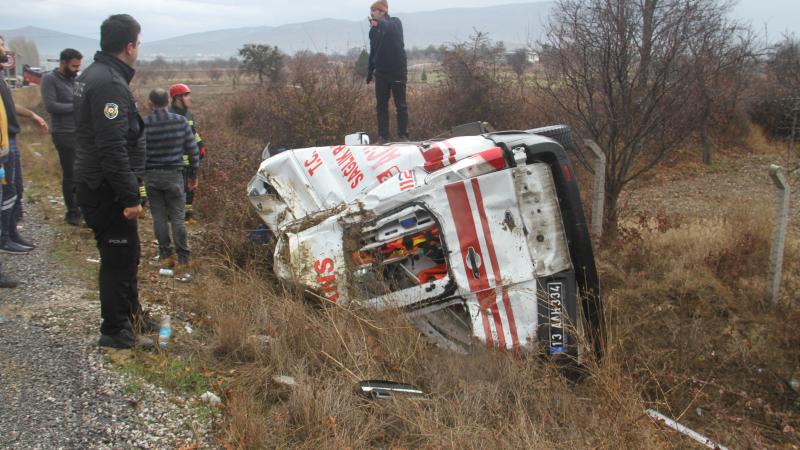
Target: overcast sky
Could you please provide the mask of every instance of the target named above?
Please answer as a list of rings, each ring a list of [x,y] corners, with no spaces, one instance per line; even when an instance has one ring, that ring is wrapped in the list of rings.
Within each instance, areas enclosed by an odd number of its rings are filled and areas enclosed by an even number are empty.
[[[99,24],[109,14],[124,12],[133,15],[143,26],[142,42],[147,42],[190,33],[231,28],[294,23],[324,18],[333,18],[359,20],[366,16],[371,1],[347,0],[304,0],[300,1],[266,0],[4,0],[0,10],[0,29],[13,29],[28,26],[36,26],[92,38],[99,38]],[[735,13],[741,18],[750,21],[759,32],[763,32],[766,23],[770,39],[777,39],[786,29],[800,36],[800,0],[740,0]],[[510,0],[389,0],[390,13],[401,16],[403,12],[427,11],[452,7],[468,7],[531,2]]]

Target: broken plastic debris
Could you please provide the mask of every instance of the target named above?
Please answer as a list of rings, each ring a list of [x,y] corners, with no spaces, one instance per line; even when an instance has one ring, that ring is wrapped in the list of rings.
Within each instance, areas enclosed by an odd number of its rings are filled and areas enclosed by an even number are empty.
[[[211,406],[217,406],[221,404],[221,399],[215,394],[209,391],[208,391],[201,395],[200,399],[205,403]]]
[[[359,383],[359,388],[361,393],[371,398],[376,399],[390,398],[396,396],[423,397],[425,393],[412,385],[382,380],[364,380]]]
[[[193,330],[192,326],[188,323],[187,322],[184,326],[185,331],[190,334],[194,331]]]
[[[799,378],[793,377],[788,380],[788,382],[789,386],[796,392],[800,393],[800,380],[797,379]]]
[[[294,387],[298,386],[298,384],[295,379],[294,377],[282,375],[276,375],[272,377],[273,381],[278,384]]]
[[[695,431],[677,422],[652,409],[646,409],[646,414],[658,422],[663,424],[689,437],[699,443],[711,449],[728,450],[728,448],[717,443]]]
[[[184,274],[177,277],[176,278],[179,282],[188,283],[192,281],[192,275],[189,273],[184,273]]]

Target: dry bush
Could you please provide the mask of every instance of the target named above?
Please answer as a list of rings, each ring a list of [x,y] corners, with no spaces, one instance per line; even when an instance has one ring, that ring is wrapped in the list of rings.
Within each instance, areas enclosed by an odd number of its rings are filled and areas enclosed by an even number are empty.
[[[769,206],[752,209],[734,208],[720,212],[720,217],[683,223],[666,229],[653,226],[627,225],[640,231],[639,238],[603,252],[602,279],[611,283],[605,283],[612,331],[626,358],[624,366],[634,379],[644,385],[644,398],[659,405],[662,412],[683,417],[688,424],[706,430],[727,444],[738,447],[762,447],[785,441],[784,426],[799,419],[785,380],[792,376],[800,359],[800,338],[788,323],[798,318],[798,310],[787,305],[794,294],[785,288],[800,283],[797,268],[787,268],[784,277],[783,305],[769,305],[765,299],[771,227]],[[799,256],[797,240],[792,240],[786,249],[785,261],[796,261]],[[730,429],[730,420],[748,424],[752,429]],[[695,407],[700,407],[704,416],[695,415]]]

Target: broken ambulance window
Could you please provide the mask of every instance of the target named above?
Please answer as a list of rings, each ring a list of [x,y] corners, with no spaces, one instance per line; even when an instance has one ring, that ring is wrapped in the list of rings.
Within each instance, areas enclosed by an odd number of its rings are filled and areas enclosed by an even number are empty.
[[[354,287],[363,298],[373,298],[399,291],[431,285],[433,290],[437,285],[446,284],[449,278],[445,250],[442,243],[440,226],[431,214],[422,207],[413,206],[378,220],[374,225],[362,229],[352,238],[353,247],[347,249],[349,253]]]

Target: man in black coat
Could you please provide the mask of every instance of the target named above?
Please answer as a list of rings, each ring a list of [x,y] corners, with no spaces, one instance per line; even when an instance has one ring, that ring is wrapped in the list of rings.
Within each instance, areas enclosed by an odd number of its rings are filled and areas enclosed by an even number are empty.
[[[406,102],[407,58],[405,53],[402,23],[398,18],[390,17],[388,13],[388,1],[380,0],[373,3],[371,7],[369,36],[370,42],[370,51],[367,84],[371,83],[374,79],[377,104],[377,110],[379,137],[378,143],[384,143],[390,140],[388,105],[389,98],[393,95],[397,116],[397,132],[400,140],[408,140],[408,111]]]
[[[137,221],[142,212],[139,188],[143,178],[145,155],[143,133],[144,125],[128,85],[136,72],[132,67],[138,56],[140,25],[132,16],[123,14],[110,16],[101,26],[101,51],[95,54],[94,61],[78,78],[74,96],[77,144],[75,167],[75,180],[77,201],[86,222],[93,230],[101,258],[99,277],[102,322],[99,346],[129,348],[136,346],[152,346],[153,341],[145,337],[137,337],[135,332],[157,330],[157,324],[143,314],[138,298],[137,277],[140,249]]]

